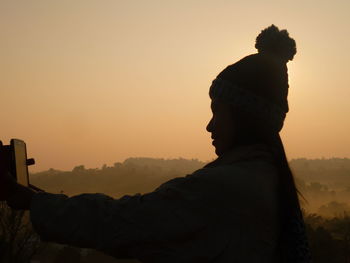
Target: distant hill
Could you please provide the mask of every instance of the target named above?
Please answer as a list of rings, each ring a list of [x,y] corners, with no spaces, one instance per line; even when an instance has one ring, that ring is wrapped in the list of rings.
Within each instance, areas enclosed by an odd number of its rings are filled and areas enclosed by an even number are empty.
[[[184,176],[193,172],[206,164],[196,159],[189,160],[181,158],[176,159],[148,158],[128,158],[123,163],[117,162],[112,166],[105,165],[99,169],[86,169],[84,165],[80,165],[73,168],[72,171],[62,171],[54,169],[50,169],[46,171],[31,174],[30,179],[33,184],[47,191],[58,193],[63,192],[70,195],[86,192],[92,193],[97,192],[104,193],[116,197],[127,194],[143,193],[152,191],[162,183],[176,177]]]
[[[290,160],[290,166],[296,176],[307,182],[318,182],[329,185],[331,187],[337,189],[346,187],[350,187],[350,159],[346,158],[315,159],[310,159],[301,158],[297,159]]]

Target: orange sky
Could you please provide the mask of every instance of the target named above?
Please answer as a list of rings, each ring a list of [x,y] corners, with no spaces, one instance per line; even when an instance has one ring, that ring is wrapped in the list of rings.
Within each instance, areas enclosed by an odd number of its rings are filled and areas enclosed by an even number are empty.
[[[350,64],[349,48],[350,44],[350,0],[321,1],[280,1],[218,0],[214,1],[200,0],[172,1],[62,0],[58,1],[38,0],[34,1],[0,0],[0,44],[1,140],[7,145],[11,137],[26,140],[29,156],[36,159],[36,164],[30,171],[39,171],[51,168],[70,170],[77,165],[83,164],[87,167],[100,167],[104,164],[111,165],[128,157],[195,158],[206,161],[216,157],[209,133],[204,129],[211,116],[208,90],[211,82],[222,69],[245,56],[256,52],[254,48],[255,38],[260,31],[273,23],[282,29],[287,29],[297,43],[298,52],[293,61],[289,63],[289,102],[290,108],[282,134],[288,158],[350,157],[350,106],[349,102]]]

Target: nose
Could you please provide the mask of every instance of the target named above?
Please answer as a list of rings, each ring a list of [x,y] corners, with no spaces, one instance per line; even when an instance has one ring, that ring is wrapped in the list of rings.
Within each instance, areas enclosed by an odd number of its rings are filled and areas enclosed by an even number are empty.
[[[206,129],[208,132],[212,132],[212,117],[206,127]]]

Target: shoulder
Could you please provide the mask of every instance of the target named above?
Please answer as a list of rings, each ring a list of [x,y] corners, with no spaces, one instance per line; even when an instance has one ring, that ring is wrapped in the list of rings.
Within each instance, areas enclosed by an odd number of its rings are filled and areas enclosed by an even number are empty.
[[[162,192],[183,191],[190,193],[195,193],[215,199],[236,198],[243,198],[245,199],[258,198],[264,195],[270,195],[276,192],[278,181],[278,170],[273,163],[262,160],[250,160],[248,161],[241,161],[209,168],[202,168],[195,171],[191,174],[173,179],[160,186],[157,190]]]
[[[253,184],[264,183],[264,185],[277,183],[278,179],[278,169],[273,163],[263,160],[246,160],[232,163],[209,168],[203,168],[196,171],[187,177],[196,178],[213,183],[222,184],[236,184],[234,185],[243,184]]]

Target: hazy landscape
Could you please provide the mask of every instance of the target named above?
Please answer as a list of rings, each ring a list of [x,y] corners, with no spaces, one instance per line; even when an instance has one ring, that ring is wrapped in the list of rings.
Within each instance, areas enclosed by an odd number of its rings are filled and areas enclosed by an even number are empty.
[[[247,0],[225,1],[159,1],[98,1],[94,0],[52,1],[0,0],[1,58],[0,62],[1,112],[1,141],[6,145],[13,137],[26,141],[28,157],[36,160],[35,166],[30,166],[30,180],[32,184],[48,192],[72,196],[84,193],[103,193],[114,198],[154,191],[161,184],[175,177],[181,177],[203,167],[206,163],[200,160],[210,160],[216,156],[207,126],[212,116],[211,99],[208,93],[213,80],[228,66],[256,52],[256,38],[262,29],[274,24],[295,38],[297,54],[288,63],[288,91],[288,112],[280,134],[299,190],[305,199],[301,198],[301,204],[314,263],[350,263],[350,88],[350,51],[350,0],[321,1],[257,1]],[[42,242],[31,226],[28,212],[11,210],[4,202],[0,202],[0,263],[130,263],[139,261],[114,259],[94,250]],[[159,158],[135,158],[130,156],[146,156]],[[331,158],[335,156],[348,158]]]

